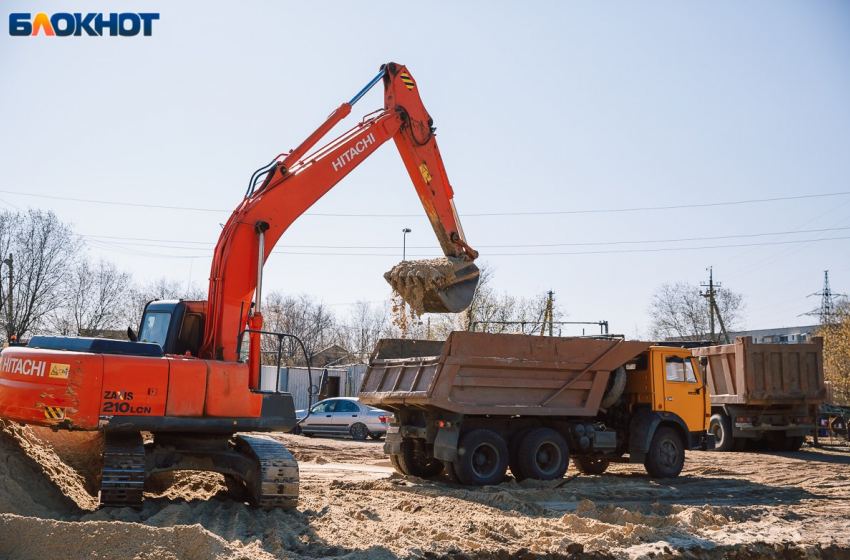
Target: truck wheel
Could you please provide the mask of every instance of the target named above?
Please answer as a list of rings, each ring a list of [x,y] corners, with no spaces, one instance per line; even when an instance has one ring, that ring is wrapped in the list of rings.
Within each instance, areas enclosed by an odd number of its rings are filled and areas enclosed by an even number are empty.
[[[521,472],[528,478],[542,480],[552,480],[562,478],[567,471],[569,460],[569,450],[566,440],[556,431],[550,428],[538,428],[531,431],[521,443],[519,451],[519,463]]]
[[[649,475],[654,478],[677,478],[684,465],[684,446],[677,432],[672,427],[662,426],[657,428],[652,438],[644,464]]]
[[[611,379],[608,385],[608,388],[599,406],[607,409],[615,404],[623,394],[626,385],[627,377],[625,368],[621,366],[616,369],[611,375]]]
[[[604,458],[578,457],[573,457],[572,461],[578,471],[584,474],[590,474],[601,475],[606,471],[609,465],[609,460]]]
[[[403,469],[398,455],[389,454],[391,464],[396,471],[400,474],[405,475],[409,475],[409,473],[405,472]]]
[[[354,440],[363,441],[367,439],[369,435],[369,431],[366,425],[358,422],[352,425],[349,430],[350,434]]]
[[[463,436],[458,447],[458,461],[455,466],[457,476],[464,484],[480,486],[498,484],[504,479],[508,464],[508,448],[503,438],[493,431],[485,429],[477,429],[469,432]]]
[[[534,428],[526,428],[516,432],[512,438],[511,436],[508,446],[508,451],[509,465],[511,472],[517,481],[521,481],[528,477],[521,471],[519,460],[519,448],[523,441]]]
[[[456,470],[456,463],[448,461],[443,461],[444,468],[447,475],[451,482],[458,484],[463,484],[463,483],[458,476]]]
[[[731,419],[725,413],[719,413],[711,416],[710,421],[709,430],[715,437],[715,451],[727,452],[733,450],[735,445],[735,439],[732,435]]]
[[[413,441],[407,440],[402,442],[401,447],[401,454],[397,456],[399,464],[403,472],[408,475],[426,479],[434,477],[440,474],[443,470],[443,463],[439,460],[433,457],[429,458],[415,451],[415,446]]]

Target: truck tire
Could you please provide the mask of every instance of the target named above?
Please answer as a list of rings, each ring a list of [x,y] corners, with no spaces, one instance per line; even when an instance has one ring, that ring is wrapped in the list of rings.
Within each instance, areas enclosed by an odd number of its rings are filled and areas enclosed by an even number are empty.
[[[528,477],[522,472],[519,461],[519,447],[527,436],[534,428],[526,428],[517,432],[511,437],[508,445],[509,455],[509,465],[511,472],[516,480],[521,481]]]
[[[649,475],[654,478],[677,478],[684,465],[684,446],[680,437],[673,428],[666,426],[661,426],[656,429],[651,441],[644,464]]]
[[[600,404],[601,407],[606,409],[614,405],[622,395],[625,389],[627,378],[625,367],[619,367],[611,374],[612,376],[609,386]]]
[[[396,471],[400,474],[405,475],[409,475],[409,473],[405,472],[403,469],[398,455],[389,454],[391,464]]]
[[[567,470],[569,462],[569,448],[565,439],[556,431],[550,428],[538,428],[533,430],[524,438],[519,449],[519,462],[520,470],[527,478],[541,480],[552,480],[562,478]]]
[[[609,465],[609,460],[604,458],[580,457],[572,457],[573,464],[580,473],[587,474],[601,475],[606,471]]]
[[[440,474],[443,470],[443,463],[439,460],[433,457],[429,458],[425,457],[420,453],[416,453],[414,442],[410,440],[406,440],[401,443],[401,454],[397,456],[402,472],[408,475],[425,479],[432,478]]]
[[[731,419],[724,413],[719,413],[711,416],[710,421],[709,430],[715,437],[715,451],[727,452],[735,450],[735,439],[732,435]]]
[[[455,464],[455,472],[463,484],[479,486],[498,484],[504,479],[508,465],[508,448],[503,438],[491,430],[485,429],[477,429],[469,432],[461,438],[458,448],[458,460]]]

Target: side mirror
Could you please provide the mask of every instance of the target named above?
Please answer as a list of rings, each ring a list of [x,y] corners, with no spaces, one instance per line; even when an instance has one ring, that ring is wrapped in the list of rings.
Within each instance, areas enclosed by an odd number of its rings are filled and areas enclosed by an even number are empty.
[[[328,369],[323,369],[320,379],[319,390],[319,394],[323,394],[327,388],[328,376]]]
[[[705,356],[700,356],[699,358],[699,362],[703,367],[707,366],[708,362],[708,358]]]
[[[137,342],[138,338],[136,334],[131,327],[128,327],[127,332],[128,339],[132,342]]]

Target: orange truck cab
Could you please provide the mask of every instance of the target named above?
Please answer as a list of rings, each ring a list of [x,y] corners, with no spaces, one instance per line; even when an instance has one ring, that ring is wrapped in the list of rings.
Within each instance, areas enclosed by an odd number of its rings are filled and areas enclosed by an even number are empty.
[[[690,449],[714,449],[714,437],[708,432],[711,404],[704,371],[689,349],[678,346],[654,345],[626,364],[627,378],[623,399],[631,412],[633,425],[642,425],[637,429],[633,428],[629,454],[632,462],[642,462],[645,452],[642,448],[650,449],[649,435],[642,437],[638,434],[653,434],[657,426],[662,424],[674,429]]]

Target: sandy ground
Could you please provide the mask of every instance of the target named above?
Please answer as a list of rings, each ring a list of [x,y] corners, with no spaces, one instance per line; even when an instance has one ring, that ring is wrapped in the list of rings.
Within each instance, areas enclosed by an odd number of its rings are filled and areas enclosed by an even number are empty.
[[[381,443],[278,435],[301,462],[301,498],[298,510],[263,512],[231,499],[218,474],[180,473],[148,482],[143,510],[94,509],[96,502],[77,470],[85,468],[83,459],[68,454],[59,438],[23,427],[0,426],[0,558],[220,559],[323,558],[481,558],[530,560],[536,558],[850,558],[850,448],[811,449],[789,454],[689,452],[683,476],[673,481],[650,480],[639,466],[615,465],[603,476],[580,475],[571,469],[564,480],[549,483],[508,481],[498,486],[466,489],[443,479],[428,481],[397,476],[382,452]]]

